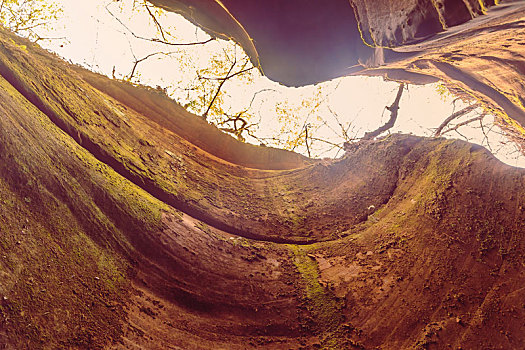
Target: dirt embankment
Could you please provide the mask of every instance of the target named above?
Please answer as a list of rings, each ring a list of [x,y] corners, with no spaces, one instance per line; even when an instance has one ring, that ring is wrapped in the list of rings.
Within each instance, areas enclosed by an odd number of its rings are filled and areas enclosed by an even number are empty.
[[[525,342],[523,282],[525,172],[502,164],[483,149],[463,142],[395,135],[373,142],[362,143],[340,160],[317,162],[294,169],[271,170],[248,168],[236,163],[234,152],[229,161],[219,158],[211,142],[201,149],[187,141],[172,128],[181,117],[174,106],[172,115],[138,113],[126,102],[130,95],[107,95],[83,80],[82,75],[60,60],[16,37],[0,32],[0,265],[0,339],[5,348],[86,348],[152,349],[265,348],[271,349],[354,348],[516,348]],[[142,90],[136,93],[146,99],[158,92]],[[271,151],[263,149],[262,164]],[[122,84],[122,92],[132,88]]]

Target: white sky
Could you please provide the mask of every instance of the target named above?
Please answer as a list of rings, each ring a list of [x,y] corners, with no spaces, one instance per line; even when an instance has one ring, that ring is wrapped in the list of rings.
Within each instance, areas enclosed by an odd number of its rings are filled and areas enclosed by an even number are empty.
[[[130,11],[132,0],[110,1],[93,0],[89,1],[54,0],[63,7],[64,13],[58,25],[54,25],[48,36],[54,37],[67,37],[67,40],[41,41],[41,45],[57,53],[66,59],[110,76],[114,66],[118,77],[129,74],[134,62],[133,53],[138,59],[154,51],[176,51],[175,48],[136,39],[106,11],[105,5],[137,34],[147,37],[154,36],[155,30],[147,16],[132,16]],[[351,122],[356,136],[361,136],[364,132],[376,129],[389,118],[389,113],[383,109],[392,103],[397,92],[398,84],[393,82],[384,82],[382,78],[360,77],[345,77],[321,84],[322,91],[330,94],[327,100],[329,106],[343,124]],[[452,97],[443,98],[437,91],[436,84],[424,86],[409,86],[409,90],[404,92],[400,105],[399,118],[391,132],[401,132],[427,136],[448,116],[453,112]],[[300,109],[301,102],[311,97],[318,87],[287,88],[256,75],[254,85],[233,84],[228,87],[231,97],[227,102],[234,107],[248,104],[254,92],[265,89],[273,90],[259,94],[254,104],[262,119],[258,132],[260,136],[271,136],[283,126],[276,120],[275,104],[284,101]],[[209,55],[223,47],[224,43],[215,42],[202,46],[189,47],[174,54],[173,58],[153,59],[145,61],[139,66],[142,82],[152,85],[168,86],[182,79],[191,72],[177,63],[183,55],[191,55],[193,61],[205,63]],[[163,23],[168,23],[176,28],[174,34],[180,42],[207,40],[207,35],[178,15],[166,14]],[[494,154],[503,161],[511,165],[525,167],[525,158],[515,151],[513,146],[503,146],[506,140],[497,134],[498,128],[494,127],[489,139]],[[329,124],[319,129],[317,136],[335,143],[343,143],[343,139],[334,135],[331,129],[341,129],[327,109],[323,108],[309,116],[304,110],[299,116],[299,124],[315,121],[319,115]],[[474,141],[486,146],[487,142],[479,128],[465,128],[459,130]],[[319,144],[318,156],[335,156],[337,150],[328,151]],[[127,4],[122,14],[117,6],[122,3]],[[301,147],[295,150],[304,153],[306,149]],[[490,118],[486,118],[486,124],[490,126]],[[463,106],[458,102],[456,110]],[[459,134],[450,133],[453,138]]]

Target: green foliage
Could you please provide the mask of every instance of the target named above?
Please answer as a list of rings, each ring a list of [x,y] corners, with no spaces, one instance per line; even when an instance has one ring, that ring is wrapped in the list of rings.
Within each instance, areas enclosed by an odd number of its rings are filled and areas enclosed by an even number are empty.
[[[440,83],[436,85],[436,90],[443,102],[447,101],[450,98],[451,94],[448,88],[442,83]]]
[[[323,85],[318,85],[310,96],[301,100],[300,103],[294,103],[288,100],[280,101],[275,104],[275,113],[280,126],[280,131],[273,140],[279,142],[279,147],[289,150],[295,150],[299,147],[306,146],[307,138],[306,139],[307,128],[311,138],[320,127],[324,124],[324,120],[320,117],[321,113],[321,109],[324,105],[326,101],[326,92]]]
[[[302,89],[290,90],[291,94],[279,94],[283,89],[268,82],[253,64],[247,54],[234,41],[215,40],[203,32],[196,29],[194,38],[189,39],[180,23],[177,29],[170,14],[142,0],[126,0],[112,3],[105,8],[135,41],[129,43],[134,60],[131,72],[124,74],[123,78],[134,83],[156,86],[191,112],[206,119],[210,123],[240,140],[294,151],[316,157],[336,149],[342,150],[342,143],[352,138],[347,136],[351,126],[339,122],[338,116],[328,108],[329,96],[337,89],[338,83],[330,82]],[[170,68],[177,71],[176,75],[151,78],[147,73],[157,74],[152,66],[159,60],[170,61]],[[261,118],[274,118],[261,127]],[[147,28],[135,24],[148,22]],[[326,140],[329,134],[333,134],[331,141]],[[139,43],[150,42],[148,47]],[[135,54],[135,50],[142,52],[140,56]]]
[[[211,122],[218,125],[222,125],[224,117],[239,112],[225,106],[225,98],[228,93],[226,89],[219,89],[226,84],[244,84],[248,85],[253,83],[253,76],[251,72],[253,68],[247,55],[232,42],[226,42],[221,51],[213,52],[204,64],[195,65],[191,60],[185,65],[194,65],[195,74],[194,78],[188,82],[179,82],[179,86],[184,86],[184,90],[188,92],[186,101],[181,101],[188,110],[198,115],[202,115],[209,109],[207,115],[207,119]],[[214,97],[215,99],[214,103],[210,106]]]
[[[63,10],[54,2],[50,0],[3,0],[0,4],[0,23],[10,30],[18,34],[26,37],[35,42],[44,38],[39,35],[39,30],[44,30],[50,27],[58,18]]]
[[[320,277],[317,263],[307,252],[309,248],[305,248],[295,245],[288,245],[293,262],[303,281],[305,289],[306,298],[305,302],[307,307],[314,319],[316,326],[316,331],[322,334],[321,344],[324,349],[338,349],[342,348],[340,331],[344,317],[341,312],[343,306],[342,301],[337,299],[333,294],[320,283]]]

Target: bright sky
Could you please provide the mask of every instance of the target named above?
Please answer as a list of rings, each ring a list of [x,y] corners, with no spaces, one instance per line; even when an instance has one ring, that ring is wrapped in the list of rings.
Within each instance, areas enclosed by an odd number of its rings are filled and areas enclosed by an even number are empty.
[[[41,41],[41,45],[57,53],[66,59],[110,76],[115,67],[116,77],[121,78],[130,73],[135,60],[157,51],[171,52],[170,56],[157,56],[143,62],[138,66],[141,82],[149,85],[166,87],[176,100],[183,102],[183,95],[173,87],[194,73],[196,67],[205,65],[211,55],[220,51],[229,44],[218,40],[202,46],[191,46],[180,49],[137,39],[107,11],[106,7],[137,35],[154,37],[156,30],[146,13],[136,15],[132,10],[132,0],[111,1],[93,0],[89,1],[54,0],[63,7],[64,13],[58,25],[54,25],[49,37],[66,37],[66,40]],[[256,96],[252,106],[261,122],[256,134],[262,138],[275,136],[283,128],[301,129],[310,122],[315,128],[315,136],[336,144],[343,142],[338,121],[346,127],[351,124],[347,131],[351,137],[358,136],[377,128],[388,120],[389,114],[384,107],[393,103],[399,84],[385,81],[381,78],[361,77],[345,77],[315,86],[299,88],[287,88],[253,73],[254,84],[227,82],[229,95],[224,101],[235,110],[248,106],[255,92],[265,90]],[[424,86],[409,86],[401,101],[398,121],[391,132],[402,132],[431,137],[433,130],[454,111],[453,97],[440,95],[435,84]],[[490,128],[489,145],[494,154],[503,161],[511,165],[525,167],[525,158],[499,134],[500,130],[492,124],[491,117],[486,117],[485,123]],[[172,14],[161,15],[163,25],[173,26],[176,42],[189,42],[205,40],[209,37],[179,15]],[[472,141],[487,146],[487,140],[478,124],[473,127],[464,127],[458,130]],[[314,141],[311,147],[314,156],[333,157],[342,153],[328,144]],[[295,111],[295,119],[284,122],[278,120],[276,105],[287,106]],[[318,90],[327,102],[317,109],[302,105],[314,97]],[[300,146],[294,150],[306,154],[306,147]],[[456,111],[466,105],[459,102],[456,106]],[[449,136],[461,138],[457,133],[452,132]],[[248,138],[248,142],[259,143]],[[466,116],[460,122],[470,117]]]

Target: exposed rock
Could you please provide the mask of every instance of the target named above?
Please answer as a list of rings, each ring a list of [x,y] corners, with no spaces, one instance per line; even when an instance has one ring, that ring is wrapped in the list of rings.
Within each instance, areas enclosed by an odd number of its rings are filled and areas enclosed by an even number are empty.
[[[232,38],[242,45],[253,61],[270,78],[287,85],[305,85],[349,74],[378,75],[394,80],[417,84],[444,81],[453,92],[464,97],[481,101],[489,109],[494,109],[500,124],[523,144],[525,120],[525,89],[521,81],[524,73],[523,58],[525,47],[525,5],[524,1],[464,0],[339,0],[326,2],[294,0],[283,1],[233,0],[216,1],[212,0],[153,0],[152,3],[180,13],[212,34]]]
[[[232,38],[243,46],[255,65],[259,65],[270,78],[288,85],[302,85],[326,80],[363,69],[362,64],[375,65],[394,60],[401,56],[393,51],[376,50],[375,47],[394,47],[435,34],[448,27],[464,23],[486,11],[495,2],[490,0],[335,0],[322,2],[316,1],[289,0],[285,1],[277,0],[262,1],[254,0],[224,0],[220,2],[213,0],[152,0],[156,5],[181,14],[213,35],[225,38]]]

